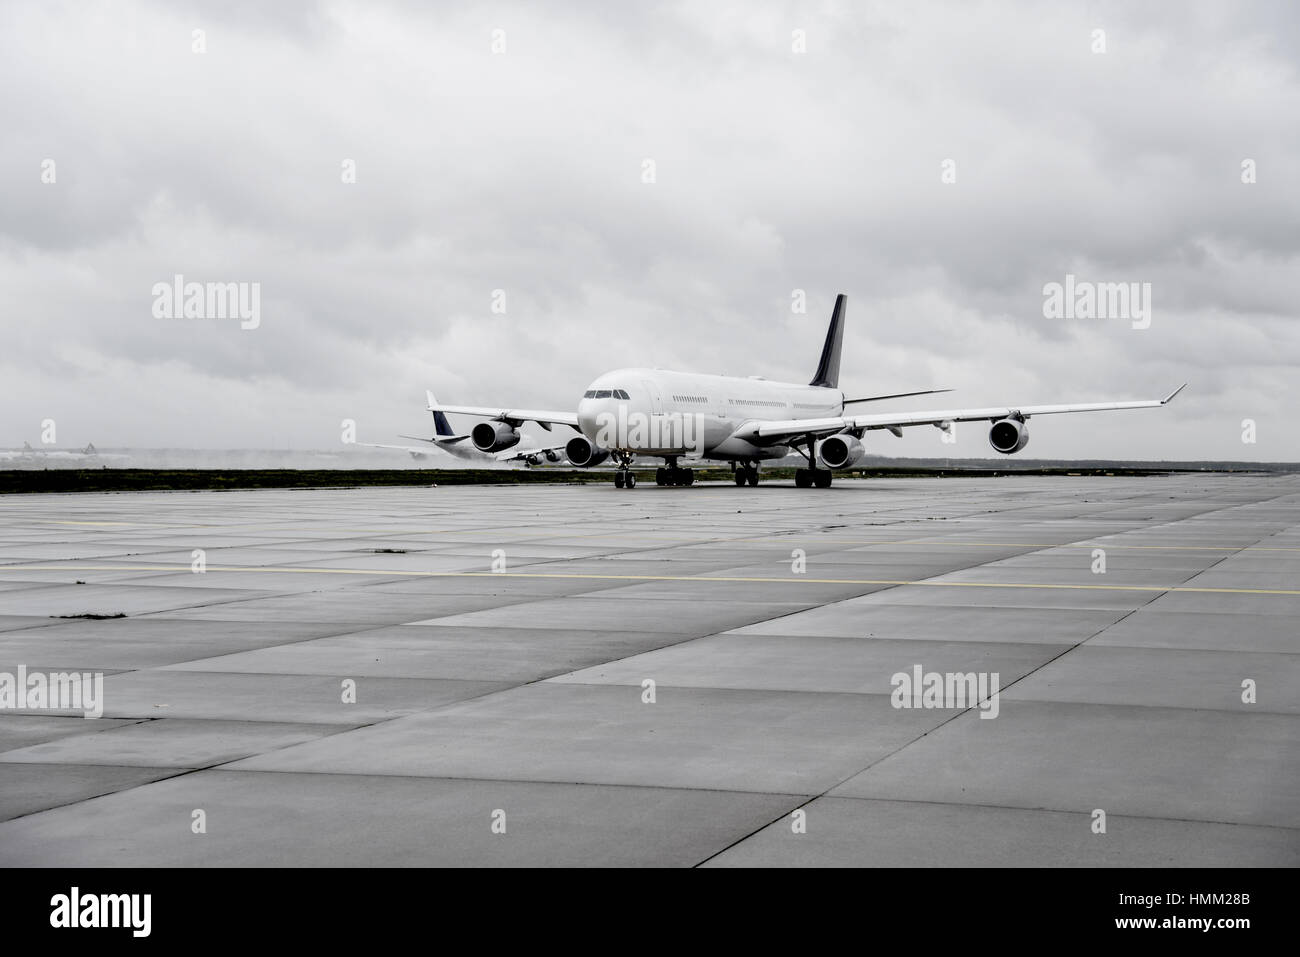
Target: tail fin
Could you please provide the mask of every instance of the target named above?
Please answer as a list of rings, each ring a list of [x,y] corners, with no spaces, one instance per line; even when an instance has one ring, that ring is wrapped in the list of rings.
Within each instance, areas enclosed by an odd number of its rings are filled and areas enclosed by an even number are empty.
[[[454,431],[444,413],[433,408],[437,403],[432,391],[425,390],[429,407],[433,409],[432,413],[435,426],[435,435],[439,437],[449,437],[455,435]]]
[[[838,294],[818,367],[814,377],[808,385],[833,388],[838,388],[838,383],[843,333],[843,323],[847,299],[846,295]]]

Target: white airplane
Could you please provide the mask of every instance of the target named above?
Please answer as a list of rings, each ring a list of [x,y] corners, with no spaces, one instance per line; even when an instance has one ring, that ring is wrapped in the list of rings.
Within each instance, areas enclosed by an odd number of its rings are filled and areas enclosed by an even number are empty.
[[[538,465],[544,461],[554,463],[560,461],[564,446],[525,449],[503,454],[494,454],[494,450],[482,450],[465,441],[471,437],[470,433],[456,434],[442,410],[434,408],[436,401],[430,391],[426,393],[435,426],[435,435],[431,439],[404,435],[398,436],[427,444],[421,447],[367,443],[358,443],[364,446],[405,451],[415,459],[427,458],[434,450],[441,451],[460,459],[485,463],[522,461],[528,466]]]
[[[563,446],[570,463],[584,469],[614,459],[616,487],[636,487],[631,462],[638,455],[665,459],[666,467],[656,470],[657,485],[692,485],[693,469],[679,466],[679,461],[730,461],[736,485],[758,485],[760,460],[781,459],[796,450],[809,465],[796,471],[796,486],[829,488],[833,471],[851,468],[866,453],[861,441],[866,431],[885,429],[900,437],[904,428],[928,424],[949,432],[958,421],[989,421],[989,443],[996,452],[1010,455],[1023,449],[1029,441],[1027,422],[1030,416],[1163,407],[1186,385],[1160,399],[1131,401],[958,409],[861,415],[845,412],[845,406],[951,390],[933,390],[848,400],[838,386],[846,296],[840,294],[835,305],[817,371],[808,385],[770,381],[758,376],[745,378],[638,368],[612,370],[593,381],[573,412],[444,405],[427,392],[429,411],[484,417],[468,434],[475,449],[488,455],[519,443],[519,425],[532,420],[548,431],[556,424],[579,432]]]

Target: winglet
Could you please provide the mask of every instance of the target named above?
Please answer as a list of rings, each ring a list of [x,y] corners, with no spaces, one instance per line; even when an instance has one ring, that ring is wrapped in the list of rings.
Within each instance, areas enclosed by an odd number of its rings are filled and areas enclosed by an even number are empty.
[[[1183,383],[1166,397],[1161,400],[1161,405],[1165,405],[1170,402],[1186,387],[1187,383]]]

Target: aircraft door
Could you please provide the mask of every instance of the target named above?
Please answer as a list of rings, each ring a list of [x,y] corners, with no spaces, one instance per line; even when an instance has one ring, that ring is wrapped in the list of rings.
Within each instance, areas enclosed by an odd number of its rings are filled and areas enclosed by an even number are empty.
[[[655,383],[649,380],[642,380],[642,384],[650,398],[651,414],[658,415],[663,414],[663,408],[662,397],[658,387]]]

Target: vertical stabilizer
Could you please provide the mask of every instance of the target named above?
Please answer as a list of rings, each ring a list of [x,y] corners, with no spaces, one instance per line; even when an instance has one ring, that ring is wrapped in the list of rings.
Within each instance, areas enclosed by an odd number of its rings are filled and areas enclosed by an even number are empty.
[[[810,384],[812,386],[838,388],[844,317],[847,299],[846,295],[838,294],[817,370]]]

